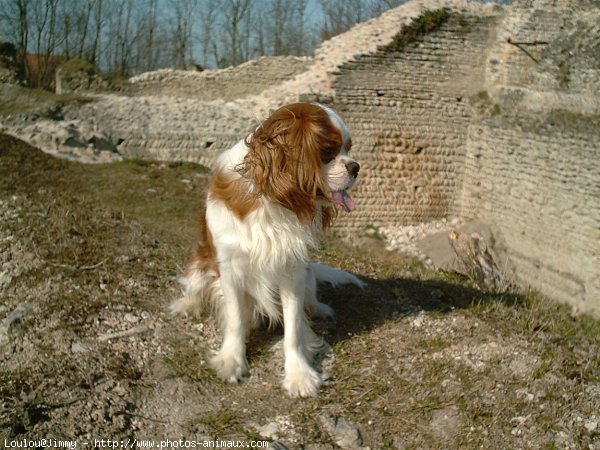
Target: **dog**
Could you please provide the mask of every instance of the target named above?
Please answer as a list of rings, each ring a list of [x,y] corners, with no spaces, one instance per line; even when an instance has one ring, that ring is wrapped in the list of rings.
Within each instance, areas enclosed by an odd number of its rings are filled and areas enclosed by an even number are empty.
[[[334,313],[329,306],[318,301],[316,295],[317,281],[329,283],[334,286],[353,284],[362,288],[365,284],[354,275],[325,265],[309,262],[308,249],[318,247],[317,233],[329,226],[337,207],[349,212],[355,209],[355,203],[347,191],[357,183],[360,166],[349,154],[352,143],[347,125],[332,108],[316,103],[295,103],[277,109],[247,137],[217,157],[209,184],[205,208],[199,220],[200,237],[192,260],[180,280],[183,296],[171,305],[172,313],[200,313],[210,304],[218,317],[223,338],[220,349],[209,363],[223,381],[237,383],[249,372],[245,344],[249,329],[263,317],[274,323],[283,323],[285,367],[283,386],[291,397],[316,396],[322,379],[310,362],[323,343],[311,329],[307,316],[330,316]]]

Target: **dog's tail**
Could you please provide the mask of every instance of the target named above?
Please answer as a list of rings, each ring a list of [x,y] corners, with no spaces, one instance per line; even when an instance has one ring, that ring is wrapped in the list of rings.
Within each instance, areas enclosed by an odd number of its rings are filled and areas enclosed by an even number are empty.
[[[172,303],[169,309],[172,314],[190,314],[199,317],[205,312],[212,313],[218,302],[218,298],[223,296],[218,275],[212,270],[208,268],[199,266],[198,262],[193,262],[188,268],[186,272],[179,280],[182,290],[182,297]]]
[[[311,263],[311,268],[318,282],[327,283],[336,288],[346,284],[352,284],[357,286],[363,290],[367,284],[354,275],[345,271],[338,269],[319,263]]]

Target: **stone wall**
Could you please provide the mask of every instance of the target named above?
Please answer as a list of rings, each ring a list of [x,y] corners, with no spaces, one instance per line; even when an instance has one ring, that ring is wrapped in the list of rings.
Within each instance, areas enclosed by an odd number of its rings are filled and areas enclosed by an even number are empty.
[[[477,219],[493,225],[502,232],[517,279],[523,284],[532,286],[549,295],[574,305],[581,310],[598,312],[600,308],[599,272],[600,238],[600,152],[598,148],[600,141],[600,130],[591,128],[588,133],[578,134],[555,125],[526,122],[524,118],[517,124],[504,122],[475,124],[470,127],[460,212],[461,217]]]
[[[519,281],[585,311],[600,313],[600,8],[574,1],[539,2],[516,2],[499,24],[495,40],[490,46],[486,63],[486,99],[493,113],[480,115],[469,126],[462,195],[458,202],[458,212],[462,217],[475,218],[494,225],[501,230]],[[511,42],[540,43],[519,47],[507,43]]]
[[[425,35],[401,49],[391,43],[372,54],[361,55],[340,67],[334,75],[335,106],[348,122],[353,134],[354,152],[363,165],[363,177],[355,192],[357,213],[339,219],[344,227],[362,228],[367,225],[382,226],[409,224],[447,217],[455,213],[455,204],[461,188],[468,125],[471,121],[469,97],[483,86],[485,53],[497,15],[495,8],[468,8],[462,13],[448,12],[439,30]]]
[[[107,131],[123,156],[129,158],[135,157],[162,160],[181,160],[199,163],[210,167],[217,153],[230,147],[243,138],[263,120],[264,114],[256,112],[255,105],[264,102],[247,97],[260,97],[261,92],[307,70],[312,65],[312,59],[304,57],[263,57],[237,66],[219,70],[199,72],[175,70],[162,70],[146,73],[132,78],[124,90],[127,95],[117,94],[96,95],[96,101],[65,112],[65,117],[71,120],[90,119],[102,129]],[[270,99],[265,105],[276,104],[275,99]]]
[[[131,78],[128,84],[128,90],[132,93],[138,95],[155,95],[194,98],[204,101],[210,101],[219,99],[229,101],[255,95],[275,85],[280,84],[309,69],[313,61],[311,57],[273,56],[264,56],[239,65],[219,70],[191,71],[165,69],[142,74]]]
[[[600,312],[600,10],[585,1],[521,1],[508,8],[473,5],[455,9],[442,27],[414,40],[399,51],[390,44],[373,53],[360,55],[343,65],[332,75],[336,106],[351,125],[357,158],[363,162],[363,179],[355,191],[356,212],[339,217],[341,230],[354,232],[369,225],[388,227],[453,217],[482,221],[492,226],[506,245],[515,279],[586,312]]]
[[[98,97],[95,102],[91,102],[71,111],[65,111],[65,118],[72,120],[83,118],[93,118],[94,123],[109,134],[123,156],[127,158],[144,158],[170,161],[174,160],[195,162],[210,167],[217,153],[230,147],[243,137],[259,123],[250,111],[234,103],[226,103],[222,101],[202,102],[192,99],[163,96],[154,96],[132,97],[116,95],[104,95]]]

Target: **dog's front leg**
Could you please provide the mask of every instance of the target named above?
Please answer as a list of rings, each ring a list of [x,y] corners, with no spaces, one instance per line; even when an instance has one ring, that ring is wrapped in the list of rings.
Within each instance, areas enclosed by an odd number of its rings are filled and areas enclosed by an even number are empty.
[[[221,379],[233,383],[239,382],[243,376],[248,374],[248,364],[246,358],[245,341],[248,323],[248,319],[245,315],[244,300],[244,292],[240,276],[236,275],[230,264],[221,264],[221,272],[220,281],[223,294],[223,302],[219,307],[221,330],[223,334],[223,340],[221,348],[211,361],[211,365]]]
[[[312,333],[304,314],[304,307],[305,285],[307,277],[306,272],[307,268],[304,264],[299,264],[290,270],[280,286],[280,293],[283,311],[284,329],[284,342],[285,374],[283,385],[291,397],[299,397],[316,396],[321,382],[320,376],[310,365],[305,356],[306,341]]]

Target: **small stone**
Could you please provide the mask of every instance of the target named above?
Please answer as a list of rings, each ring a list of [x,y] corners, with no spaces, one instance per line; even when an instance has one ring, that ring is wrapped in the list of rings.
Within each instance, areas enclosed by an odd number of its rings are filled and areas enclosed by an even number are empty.
[[[355,449],[365,449],[369,447],[362,447],[362,438],[358,429],[350,422],[345,419],[324,414],[319,417],[324,429],[328,432],[335,444],[344,449],[352,450]]]
[[[127,393],[127,392],[126,388],[120,383],[116,385],[113,391],[115,394],[121,397],[124,397]]]
[[[9,336],[18,332],[21,326],[21,322],[26,313],[31,309],[32,305],[28,302],[22,302],[4,319],[0,325],[0,345],[4,344],[9,341]]]
[[[0,287],[7,286],[9,285],[12,280],[12,278],[9,274],[8,271],[2,271],[4,272],[0,272]]]
[[[79,341],[76,341],[72,343],[71,347],[71,351],[74,353],[85,353],[90,351],[91,350],[90,346],[86,344]]]
[[[24,260],[29,261],[33,261],[35,258],[35,254],[31,252],[25,252],[23,255]]]
[[[124,319],[128,322],[131,323],[135,323],[139,321],[139,317],[131,313],[127,313],[124,315]]]
[[[265,438],[269,438],[274,439],[278,437],[278,433],[280,432],[280,424],[276,422],[271,422],[261,427],[257,430],[260,435]]]
[[[412,320],[411,321],[411,326],[415,328],[420,328],[424,326],[426,319],[425,314],[426,313],[422,312]]]
[[[288,450],[288,447],[282,443],[278,441],[273,441],[268,445],[267,449],[276,450]]]
[[[584,426],[588,432],[592,433],[598,429],[598,424],[599,424],[598,420],[589,420],[585,422]]]
[[[460,419],[461,419],[459,410],[454,406],[450,406],[434,411],[430,424],[431,432],[441,440],[449,441],[459,432],[460,426]]]

